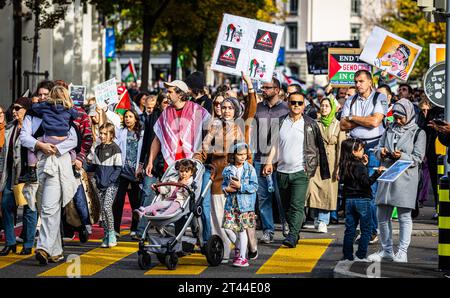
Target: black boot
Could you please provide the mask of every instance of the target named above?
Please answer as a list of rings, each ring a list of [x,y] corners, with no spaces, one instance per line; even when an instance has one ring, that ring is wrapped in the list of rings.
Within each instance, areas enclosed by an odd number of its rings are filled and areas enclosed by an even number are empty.
[[[0,256],[7,256],[11,251],[15,253],[16,253],[16,244],[8,246],[4,246],[4,247],[0,252]]]
[[[19,255],[28,255],[32,254],[32,248],[23,248],[21,252],[20,251]]]

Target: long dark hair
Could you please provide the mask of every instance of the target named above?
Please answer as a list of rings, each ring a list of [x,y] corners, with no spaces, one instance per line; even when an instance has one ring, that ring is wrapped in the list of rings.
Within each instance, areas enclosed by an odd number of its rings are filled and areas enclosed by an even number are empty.
[[[139,116],[136,111],[132,110],[126,110],[123,117],[122,127],[125,128],[127,127],[125,123],[125,114],[129,112],[133,114],[136,120],[136,122],[133,128],[133,132],[134,131],[137,138],[138,139],[140,139],[141,136],[142,124],[141,124]]]
[[[356,166],[360,165],[361,161],[355,156],[354,156],[353,152],[365,147],[365,142],[360,139],[354,138],[350,138],[342,142],[340,153],[341,151],[339,166],[339,176],[341,181],[349,179],[354,180],[358,178],[354,176]]]

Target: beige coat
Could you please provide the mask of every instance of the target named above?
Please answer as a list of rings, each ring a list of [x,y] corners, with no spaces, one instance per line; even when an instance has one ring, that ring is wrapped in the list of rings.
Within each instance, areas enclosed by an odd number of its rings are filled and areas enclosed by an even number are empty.
[[[327,129],[319,120],[318,125],[321,132],[324,143],[330,170],[331,179],[322,180],[320,176],[320,170],[318,165],[315,175],[310,179],[306,198],[306,206],[324,210],[336,210],[337,204],[338,184],[337,177],[341,143],[346,139],[345,132],[340,130],[340,122],[335,118]]]

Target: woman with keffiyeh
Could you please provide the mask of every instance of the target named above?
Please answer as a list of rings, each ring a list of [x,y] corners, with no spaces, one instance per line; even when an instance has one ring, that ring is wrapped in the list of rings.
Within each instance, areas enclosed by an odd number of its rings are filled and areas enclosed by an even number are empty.
[[[336,210],[337,205],[338,183],[338,177],[337,177],[341,143],[346,139],[345,132],[340,130],[340,122],[335,118],[336,110],[336,101],[332,98],[323,98],[320,104],[320,117],[317,121],[320,129],[327,154],[327,158],[331,175],[331,179],[322,180],[320,173],[320,167],[318,166],[315,176],[310,180],[306,200],[306,206],[314,209],[314,225],[317,230],[322,233],[326,233],[330,218],[330,211]]]
[[[415,120],[415,113],[413,104],[407,99],[403,98],[396,102],[393,108],[394,123],[390,125],[381,138],[375,153],[382,166],[389,167],[398,160],[402,160],[413,161],[413,164],[393,182],[379,182],[378,188],[375,200],[378,208],[377,211],[381,240],[381,250],[369,256],[368,259],[372,261],[380,261],[383,259],[389,259],[395,262],[407,262],[407,250],[411,239],[412,225],[411,212],[415,207],[417,192],[417,186],[419,182],[419,166],[422,162],[424,158],[426,149],[426,133],[418,127]],[[391,216],[394,207],[397,207],[400,230],[400,239],[397,253],[394,254],[393,246]]]

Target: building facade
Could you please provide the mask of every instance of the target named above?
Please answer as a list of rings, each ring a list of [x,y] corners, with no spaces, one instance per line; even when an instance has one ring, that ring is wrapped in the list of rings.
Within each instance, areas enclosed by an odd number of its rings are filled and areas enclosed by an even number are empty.
[[[69,5],[64,19],[53,29],[44,29],[40,31],[38,58],[38,73],[48,72],[48,78],[52,80],[61,79],[73,84],[87,86],[87,96],[93,95],[93,87],[104,80],[105,63],[104,58],[104,28],[101,23],[101,19],[99,14],[92,5],[80,5],[78,1]],[[13,6],[5,6],[0,12],[0,54],[0,64],[4,67],[0,68],[0,103],[8,107],[13,101],[13,47],[14,39]],[[26,73],[32,71],[33,42],[26,40],[21,41],[21,55],[20,94],[28,89],[33,93],[36,87],[32,83],[34,78]],[[29,38],[33,36],[34,28],[33,18],[22,18],[22,38]],[[44,80],[44,75],[34,77],[35,83]],[[23,14],[27,14],[27,9],[23,4],[22,8]]]

